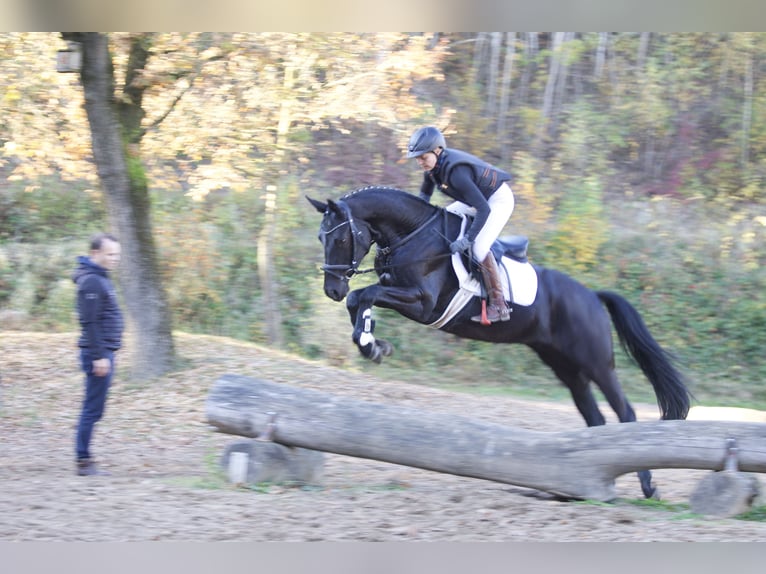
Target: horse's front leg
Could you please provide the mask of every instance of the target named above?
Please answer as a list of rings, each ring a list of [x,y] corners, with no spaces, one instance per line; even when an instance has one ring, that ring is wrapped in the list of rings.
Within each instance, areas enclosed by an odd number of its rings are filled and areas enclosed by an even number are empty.
[[[425,313],[424,300],[421,289],[417,288],[383,287],[379,284],[375,284],[362,289],[352,291],[347,297],[347,307],[353,328],[352,339],[364,357],[379,364],[384,356],[390,356],[393,352],[393,347],[388,341],[376,338],[374,334],[375,326],[375,321],[372,317],[372,307],[376,306],[395,310],[402,314],[415,320]]]

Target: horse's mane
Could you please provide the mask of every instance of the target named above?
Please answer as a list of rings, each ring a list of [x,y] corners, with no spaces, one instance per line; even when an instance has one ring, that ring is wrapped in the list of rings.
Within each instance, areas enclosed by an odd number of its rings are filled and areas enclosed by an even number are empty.
[[[378,213],[386,219],[394,219],[407,226],[413,226],[417,227],[423,223],[423,218],[440,211],[445,212],[444,208],[425,201],[417,195],[396,188],[385,186],[366,186],[350,192],[341,197],[339,201],[348,201],[349,205],[353,204],[358,201],[360,205],[374,206],[378,209]]]
[[[398,194],[404,196],[412,197],[416,198],[417,197],[403,190],[387,186],[375,186],[371,185],[356,189],[347,193],[340,198],[341,200],[345,200],[360,194],[379,192],[390,194]]]

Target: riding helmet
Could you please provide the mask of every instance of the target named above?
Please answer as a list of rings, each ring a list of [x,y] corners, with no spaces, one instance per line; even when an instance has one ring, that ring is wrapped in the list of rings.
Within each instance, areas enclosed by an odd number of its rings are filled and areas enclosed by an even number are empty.
[[[407,158],[415,158],[434,150],[438,147],[446,148],[446,142],[444,137],[440,130],[432,126],[428,126],[417,129],[412,135],[409,141],[408,147]]]

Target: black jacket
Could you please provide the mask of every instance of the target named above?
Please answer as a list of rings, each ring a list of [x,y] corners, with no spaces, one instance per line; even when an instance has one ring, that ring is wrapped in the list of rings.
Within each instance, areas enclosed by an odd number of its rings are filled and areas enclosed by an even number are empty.
[[[488,218],[490,210],[487,200],[498,188],[503,183],[511,179],[510,174],[468,153],[454,149],[444,149],[438,158],[436,166],[430,171],[425,173],[420,192],[422,198],[429,200],[435,187],[454,199],[475,208],[477,213],[472,224],[466,234],[472,242],[476,237]]]
[[[81,330],[81,335],[78,343],[79,347],[89,349],[93,354],[93,360],[103,358],[106,354],[106,350],[114,351],[120,348],[124,323],[122,314],[117,301],[115,288],[108,276],[107,270],[96,264],[86,257],[80,256],[78,260],[78,266],[72,276],[73,280],[77,285],[77,308]]]

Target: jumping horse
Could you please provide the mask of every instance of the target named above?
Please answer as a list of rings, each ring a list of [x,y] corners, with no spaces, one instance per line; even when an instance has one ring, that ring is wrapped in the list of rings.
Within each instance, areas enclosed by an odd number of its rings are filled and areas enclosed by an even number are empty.
[[[616,376],[610,316],[622,346],[652,384],[663,419],[685,419],[690,406],[690,395],[670,356],[651,335],[638,311],[622,296],[609,291],[594,291],[562,272],[530,264],[537,279],[536,295],[524,305],[509,300],[512,320],[485,325],[470,319],[481,311],[481,296],[472,296],[444,322],[445,314],[462,289],[447,245],[459,235],[463,220],[460,215],[433,205],[408,192],[384,187],[366,187],[350,193],[337,200],[320,201],[306,197],[316,210],[323,214],[319,235],[324,251],[324,292],[334,302],[345,299],[353,328],[352,338],[363,356],[377,363],[394,351],[391,343],[375,337],[372,307],[389,308],[411,320],[466,338],[496,343],[521,343],[531,348],[569,390],[576,406],[588,426],[603,425],[605,421],[591,390],[591,380],[600,389],[621,423],[635,421],[636,416]],[[378,283],[349,292],[349,281],[354,275],[374,270],[378,276]],[[649,468],[637,473],[646,498],[657,497]],[[374,242],[378,246],[373,269],[362,270],[358,267]]]

